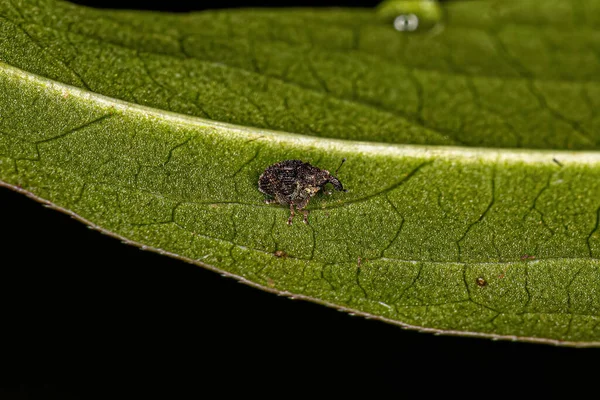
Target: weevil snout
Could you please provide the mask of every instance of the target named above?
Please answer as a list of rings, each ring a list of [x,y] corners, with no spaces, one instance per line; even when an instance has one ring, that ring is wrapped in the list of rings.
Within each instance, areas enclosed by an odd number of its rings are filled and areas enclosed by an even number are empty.
[[[329,181],[332,185],[333,185],[336,190],[340,191],[347,192],[347,190],[343,188],[343,186],[341,182],[334,176],[330,174]],[[338,172],[347,159],[343,158],[340,164],[336,170],[335,174],[336,176]]]
[[[340,191],[347,192],[347,190],[343,188],[343,186],[341,182],[335,177],[331,175],[328,181],[333,185],[336,190]]]

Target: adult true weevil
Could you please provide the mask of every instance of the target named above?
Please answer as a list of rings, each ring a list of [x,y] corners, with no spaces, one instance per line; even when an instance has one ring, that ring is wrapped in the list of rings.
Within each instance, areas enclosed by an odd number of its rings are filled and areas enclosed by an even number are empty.
[[[271,197],[264,202],[268,204],[278,203],[282,205],[289,205],[291,214],[286,224],[291,225],[295,214],[294,207],[304,215],[303,223],[308,223],[308,210],[304,210],[311,198],[315,195],[329,183],[337,190],[347,192],[337,177],[331,174],[328,170],[321,169],[301,160],[286,160],[274,164],[266,168],[260,177],[258,183],[258,187],[261,192]],[[347,159],[344,158],[335,173],[336,174]]]

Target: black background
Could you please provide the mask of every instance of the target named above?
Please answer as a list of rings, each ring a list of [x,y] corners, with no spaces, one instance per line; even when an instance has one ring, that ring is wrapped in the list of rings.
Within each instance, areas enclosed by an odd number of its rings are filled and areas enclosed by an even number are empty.
[[[250,378],[254,390],[269,392],[280,382],[288,382],[289,392],[276,392],[286,397],[298,388],[320,383],[335,390],[341,387],[352,388],[366,382],[402,393],[409,389],[428,394],[438,389],[485,395],[501,387],[509,388],[517,381],[529,381],[537,391],[560,384],[585,385],[584,371],[594,372],[600,352],[596,349],[577,349],[482,339],[440,336],[403,330],[398,327],[349,315],[318,305],[286,299],[248,287],[204,269],[128,246],[87,228],[82,224],[8,189],[0,188],[1,276],[2,343],[0,365],[26,381],[62,382],[49,384],[18,384],[11,379],[0,390],[0,398],[34,398],[39,397],[88,398],[113,392],[120,377],[128,378],[139,373],[163,375],[171,372],[194,377],[191,389],[200,395],[209,383],[220,377],[230,382],[223,388],[232,389],[241,379]],[[374,6],[376,1],[235,2],[231,1],[189,3],[171,0],[150,8],[179,11],[213,7],[254,6]],[[83,4],[108,7],[141,8],[139,3],[124,1],[76,1]],[[129,386],[131,393],[154,391],[157,381]]]

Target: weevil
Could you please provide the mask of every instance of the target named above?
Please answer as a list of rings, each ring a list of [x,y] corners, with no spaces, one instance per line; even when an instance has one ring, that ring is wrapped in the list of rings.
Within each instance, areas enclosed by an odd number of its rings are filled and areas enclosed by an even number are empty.
[[[261,192],[272,198],[265,200],[266,204],[273,204],[277,203],[285,206],[289,205],[290,213],[287,224],[291,226],[295,213],[294,207],[304,215],[303,222],[308,224],[308,217],[309,211],[304,209],[308,204],[311,198],[314,196],[330,182],[336,190],[347,192],[344,188],[342,184],[336,176],[338,171],[346,160],[345,157],[333,176],[328,170],[321,169],[301,160],[285,160],[268,166],[258,180],[258,187]]]

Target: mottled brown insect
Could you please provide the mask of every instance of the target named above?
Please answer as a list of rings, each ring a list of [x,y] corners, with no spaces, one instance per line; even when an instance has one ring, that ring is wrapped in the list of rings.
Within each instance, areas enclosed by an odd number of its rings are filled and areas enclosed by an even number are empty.
[[[272,198],[264,201],[268,204],[278,203],[282,205],[289,205],[291,214],[286,224],[291,225],[295,214],[294,207],[304,214],[304,223],[308,223],[308,210],[304,210],[311,198],[319,192],[326,184],[331,183],[336,190],[343,191],[348,191],[343,188],[342,183],[333,175],[329,171],[321,169],[301,160],[286,160],[274,164],[268,167],[260,177],[258,183],[259,190]],[[344,158],[335,173],[335,175],[346,159]]]
[[[476,280],[476,284],[481,287],[487,286],[488,283],[487,282],[483,277],[478,277]]]

